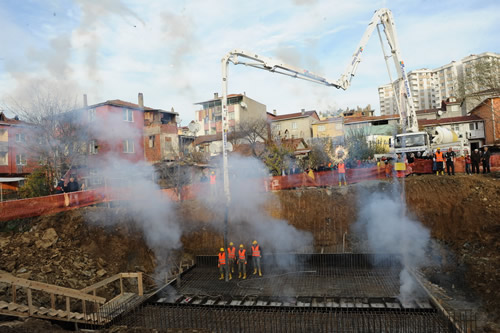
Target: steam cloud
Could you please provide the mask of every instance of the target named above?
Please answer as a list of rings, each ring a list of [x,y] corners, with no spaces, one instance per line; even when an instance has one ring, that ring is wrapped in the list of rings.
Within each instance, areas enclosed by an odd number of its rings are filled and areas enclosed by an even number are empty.
[[[404,303],[410,300],[417,294],[417,287],[408,270],[409,268],[416,269],[425,264],[425,252],[430,240],[430,232],[417,221],[407,216],[405,210],[405,203],[396,195],[400,192],[398,186],[400,185],[396,185],[392,195],[381,193],[369,194],[361,195],[360,202],[361,206],[358,220],[353,227],[356,234],[365,236],[367,243],[368,249],[373,252],[382,254],[391,253],[399,254],[402,259],[403,269],[400,273],[400,298]]]

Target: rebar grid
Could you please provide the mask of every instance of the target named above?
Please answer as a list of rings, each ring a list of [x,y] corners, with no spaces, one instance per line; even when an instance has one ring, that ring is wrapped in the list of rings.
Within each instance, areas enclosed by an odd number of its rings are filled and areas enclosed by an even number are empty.
[[[172,329],[204,329],[214,332],[348,332],[417,332],[421,333],[450,332],[457,332],[456,328],[443,316],[436,311],[424,312],[402,310],[394,311],[337,311],[314,309],[254,308],[213,307],[170,305],[147,305],[134,311],[119,323],[130,328],[153,328],[161,330]],[[461,326],[468,332],[475,331],[475,318],[469,312],[469,316],[461,314]]]

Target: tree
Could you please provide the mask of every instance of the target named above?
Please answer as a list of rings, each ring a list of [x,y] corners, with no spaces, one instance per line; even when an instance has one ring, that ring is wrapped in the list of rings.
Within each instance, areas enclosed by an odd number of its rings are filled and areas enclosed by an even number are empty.
[[[270,123],[265,119],[259,118],[257,119],[251,119],[245,120],[240,122],[237,129],[237,136],[243,141],[248,143],[251,149],[252,154],[256,157],[260,157],[264,155],[266,149],[259,149],[259,145],[262,145],[269,141],[270,127]]]
[[[55,87],[43,86],[32,87],[28,98],[18,99],[11,98],[8,102],[6,108],[28,124],[30,128],[29,133],[23,145],[28,153],[28,159],[35,160],[44,167],[48,185],[52,184],[73,166],[80,163],[88,148],[87,139],[82,116],[86,114],[83,109],[77,109],[76,99],[69,97]]]
[[[454,82],[456,98],[461,99],[465,99],[467,104],[472,107],[467,106],[467,110],[468,110],[484,100],[488,95],[499,94],[500,92],[500,59],[496,58],[488,58],[484,57],[479,59],[471,64],[464,65],[464,70],[463,75],[459,75]]]
[[[25,180],[24,185],[19,188],[19,196],[22,198],[29,198],[49,195],[52,187],[50,183],[47,183],[47,168],[43,166],[34,170],[31,174],[27,176]]]
[[[266,153],[263,159],[265,164],[273,176],[278,176],[282,174],[282,170],[286,169],[291,166],[289,164],[293,157],[293,151],[289,148],[279,142],[272,142],[268,145]]]
[[[367,139],[367,132],[362,128],[357,129],[353,129],[348,132],[345,140],[346,144],[349,154],[349,160],[353,161],[360,160],[366,160],[372,158],[375,153],[375,149],[374,145],[368,144]]]

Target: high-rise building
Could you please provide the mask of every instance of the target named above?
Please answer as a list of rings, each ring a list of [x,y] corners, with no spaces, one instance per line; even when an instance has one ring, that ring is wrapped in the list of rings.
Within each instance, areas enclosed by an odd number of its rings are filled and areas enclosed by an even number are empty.
[[[408,78],[415,108],[417,110],[440,108],[442,101],[450,97],[455,97],[459,96],[459,86],[458,82],[464,78],[473,74],[474,66],[479,62],[494,61],[496,58],[496,64],[500,64],[500,53],[485,52],[478,55],[470,55],[458,61],[455,61],[432,70],[428,69],[421,69],[408,72]],[[381,115],[392,114],[397,113],[396,95],[394,93],[392,84],[386,84],[378,88]],[[393,83],[396,91],[402,91],[402,81],[398,79]],[[483,90],[489,87],[476,87],[477,90]],[[497,65],[496,70],[500,76],[500,69]]]

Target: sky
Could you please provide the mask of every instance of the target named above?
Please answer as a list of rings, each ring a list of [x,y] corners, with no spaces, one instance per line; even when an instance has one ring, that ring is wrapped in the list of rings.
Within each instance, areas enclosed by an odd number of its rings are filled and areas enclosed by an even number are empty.
[[[195,103],[212,99],[215,92],[221,94],[221,59],[232,49],[247,50],[259,55],[279,59],[291,65],[311,71],[331,80],[337,80],[348,64],[375,10],[388,7],[393,13],[402,56],[408,70],[438,67],[471,54],[486,52],[500,52],[500,2],[496,0],[439,0],[404,1],[352,0],[279,0],[273,1],[185,0],[1,0],[0,5],[0,45],[4,46],[0,55],[0,102],[28,99],[36,87],[50,87],[81,102],[86,93],[90,104],[116,99],[137,103],[137,94],[142,91],[146,106],[179,112],[183,126],[193,120],[198,107]],[[244,66],[229,64],[229,93],[242,93],[266,105],[269,112],[276,108],[278,114],[298,112],[302,109],[324,111],[370,104],[379,113],[378,86],[390,83],[380,43],[376,32],[364,48],[362,61],[349,89],[345,91]]]

